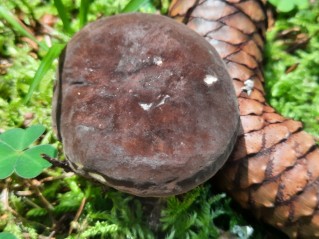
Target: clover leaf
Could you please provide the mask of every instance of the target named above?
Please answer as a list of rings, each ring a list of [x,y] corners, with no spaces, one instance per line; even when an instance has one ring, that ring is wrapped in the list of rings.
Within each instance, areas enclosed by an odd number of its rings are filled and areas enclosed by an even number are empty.
[[[0,239],[17,239],[17,237],[16,237],[12,234],[8,232],[1,232],[0,235]]]
[[[12,129],[0,134],[0,180],[8,177],[15,172],[19,176],[23,178],[33,178],[37,176],[46,168],[50,167],[51,163],[42,158],[42,155],[46,155],[52,157],[56,157],[56,150],[53,146],[49,145],[42,145],[30,146],[45,132],[45,127],[41,125],[35,125],[26,129],[22,129],[18,128]]]

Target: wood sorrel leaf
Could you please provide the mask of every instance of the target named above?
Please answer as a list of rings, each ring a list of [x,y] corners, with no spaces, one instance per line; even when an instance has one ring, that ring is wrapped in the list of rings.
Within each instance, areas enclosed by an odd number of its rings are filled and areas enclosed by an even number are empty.
[[[0,135],[0,142],[2,141],[6,143],[12,147],[14,149],[19,150],[23,150],[29,146],[37,139],[42,135],[45,130],[45,127],[41,125],[34,125],[26,129],[17,128],[9,130]]]
[[[17,237],[16,237],[12,234],[8,232],[1,232],[0,235],[0,239],[17,239]]]
[[[16,161],[15,152],[9,145],[2,142],[0,142],[0,179],[3,179],[9,176],[13,173],[14,169],[14,166]]]
[[[33,147],[25,151],[24,152],[17,161],[15,167],[15,171],[20,177],[27,178],[33,178],[40,174],[44,169],[50,167],[52,163],[50,163],[44,159],[43,159],[41,155],[45,154],[51,157],[55,157],[55,149],[53,146],[49,145],[40,145]]]
[[[9,130],[0,135],[0,179],[3,179],[9,176],[14,172],[21,177],[26,178],[32,178],[38,176],[42,171],[42,170],[52,165],[50,163],[42,158],[42,155],[47,155],[51,157],[55,157],[56,153],[56,149],[50,145],[39,145],[31,147],[30,148],[31,144],[41,136],[45,130],[45,127],[41,125],[35,125],[25,129],[18,129],[18,128]]]

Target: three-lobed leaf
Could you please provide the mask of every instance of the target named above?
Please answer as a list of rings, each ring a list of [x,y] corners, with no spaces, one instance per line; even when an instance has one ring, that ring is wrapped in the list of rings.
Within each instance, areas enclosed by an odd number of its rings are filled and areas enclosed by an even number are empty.
[[[49,162],[42,158],[42,155],[47,155],[51,157],[56,157],[56,150],[53,146],[49,145],[39,145],[31,147],[29,146],[42,135],[45,129],[42,125],[35,125],[25,129],[12,129],[7,131],[0,135],[0,180],[10,176],[14,172],[18,175],[23,178],[32,178],[37,176],[46,168],[50,167],[51,165]]]
[[[0,239],[17,239],[17,237],[12,234],[8,232],[0,232]]]
[[[30,145],[44,133],[45,129],[45,127],[41,125],[34,125],[25,130],[20,128],[16,128],[9,130],[5,132],[0,135],[0,142],[2,141],[9,145],[11,147],[16,150],[22,150],[29,146]]]
[[[14,172],[14,168],[16,160],[15,157],[16,157],[14,149],[12,149],[9,145],[5,143],[0,140],[0,179],[3,179],[9,176]]]
[[[41,173],[43,169],[50,167],[52,165],[48,161],[43,159],[42,156],[44,154],[54,158],[55,154],[55,148],[54,148],[50,145],[40,145],[31,148],[23,152],[23,154],[17,161],[15,167],[15,171],[20,177],[25,178],[33,178],[37,176]]]

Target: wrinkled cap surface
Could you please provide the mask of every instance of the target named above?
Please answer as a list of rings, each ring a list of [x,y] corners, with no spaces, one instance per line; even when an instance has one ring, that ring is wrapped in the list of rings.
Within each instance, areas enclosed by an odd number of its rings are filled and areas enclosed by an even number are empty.
[[[163,16],[135,13],[104,18],[88,25],[72,38],[60,58],[58,76],[55,88],[53,103],[53,126],[62,142],[66,158],[76,172],[122,191],[141,196],[163,196],[184,193],[212,177],[228,158],[236,139],[239,123],[239,116],[237,102],[231,79],[225,69],[224,64],[212,46],[204,39],[183,25]]]

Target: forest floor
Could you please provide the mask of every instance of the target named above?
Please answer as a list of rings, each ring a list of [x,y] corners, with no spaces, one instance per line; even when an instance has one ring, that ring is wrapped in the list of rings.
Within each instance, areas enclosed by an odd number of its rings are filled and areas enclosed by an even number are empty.
[[[92,183],[70,172],[65,172],[60,168],[52,167],[44,170],[38,177],[24,179],[14,174],[0,181],[0,232],[0,238],[133,238],[260,238],[285,238],[281,233],[250,217],[248,213],[242,210],[225,194],[214,190],[211,181],[183,195],[156,200],[137,198],[97,184]],[[57,0],[0,0],[0,134],[14,128],[27,128],[32,125],[42,125],[46,129],[43,135],[35,143],[40,145],[48,144],[57,149],[59,159],[63,160],[62,146],[52,131],[51,122],[51,106],[53,87],[57,65],[57,56],[64,45],[83,25],[100,17],[128,11],[137,11],[166,14],[170,1],[88,0],[61,1]],[[303,122],[306,130],[318,139],[319,131],[319,1],[312,1],[304,6],[295,5],[290,9],[282,9],[275,5],[271,6],[265,53],[265,65],[264,70],[268,102],[283,115]],[[149,210],[156,204],[161,210],[155,220]]]

